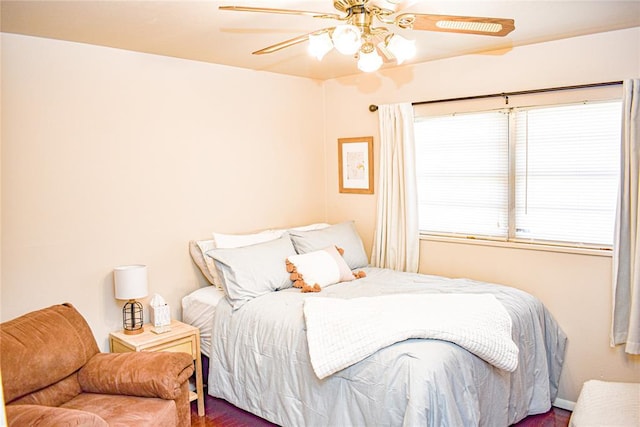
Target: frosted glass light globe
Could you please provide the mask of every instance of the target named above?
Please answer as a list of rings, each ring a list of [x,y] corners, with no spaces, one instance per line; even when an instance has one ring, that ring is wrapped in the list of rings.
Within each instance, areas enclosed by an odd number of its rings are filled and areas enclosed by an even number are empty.
[[[387,44],[388,49],[396,58],[398,64],[402,64],[405,60],[413,58],[415,56],[416,52],[415,40],[408,40],[401,36],[394,34],[389,40]]]
[[[338,26],[333,30],[332,38],[335,48],[341,53],[347,55],[352,55],[359,51],[361,43],[361,37],[360,30],[356,26],[347,24]]]
[[[372,52],[366,53],[361,53],[358,62],[358,69],[364,72],[372,72],[377,70],[382,66],[383,61],[379,54],[374,49]]]
[[[329,35],[327,32],[325,32],[318,34],[309,34],[309,41],[308,50],[309,54],[320,60],[333,48],[333,44]]]

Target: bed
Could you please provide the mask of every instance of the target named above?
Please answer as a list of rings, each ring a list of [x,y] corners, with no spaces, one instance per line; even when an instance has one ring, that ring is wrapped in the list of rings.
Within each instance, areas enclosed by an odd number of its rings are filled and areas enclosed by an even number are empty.
[[[216,292],[216,297],[192,310],[183,308],[183,319],[201,328],[203,351],[209,358],[208,393],[279,425],[288,426],[415,426],[508,426],[530,415],[548,411],[556,396],[567,338],[552,316],[537,298],[515,288],[465,279],[454,279],[368,267],[362,244],[352,222],[311,230],[287,230],[276,239],[243,247],[209,249],[203,254],[213,259],[223,290],[195,291],[200,294]],[[278,276],[284,260],[303,254],[314,254],[329,243],[345,248],[343,257],[350,270],[364,272],[366,277],[324,284],[320,293],[303,293],[291,286],[290,275]],[[376,343],[369,352],[350,359],[340,354],[342,347],[359,350],[363,337],[372,336],[374,341],[385,335],[387,326],[402,318],[420,325],[393,336],[388,342]],[[442,330],[461,321],[475,309],[490,318],[497,317],[504,323],[483,323],[472,318],[458,329],[478,328],[461,341],[450,331],[443,335]],[[474,342],[475,337],[501,330],[512,339],[504,346]],[[435,321],[436,339],[424,334],[423,317],[425,322]],[[340,361],[327,370],[317,364],[323,357]],[[486,351],[497,353],[501,357],[505,352],[507,361],[501,364],[487,356]],[[330,339],[343,333],[347,338],[336,346]],[[185,297],[191,307],[199,306],[192,301],[199,298],[193,295]],[[409,313],[409,305],[431,308]],[[443,303],[452,299],[454,304],[445,308]],[[322,331],[327,328],[331,330],[328,338]],[[379,305],[363,309],[374,301]]]

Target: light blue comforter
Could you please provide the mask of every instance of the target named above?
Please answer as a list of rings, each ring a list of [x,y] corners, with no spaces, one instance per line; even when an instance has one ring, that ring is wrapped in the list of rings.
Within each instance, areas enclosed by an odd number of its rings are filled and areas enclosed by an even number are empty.
[[[531,414],[546,412],[556,395],[566,342],[566,337],[550,314],[537,298],[514,288],[463,279],[452,279],[373,268],[366,268],[366,278],[327,287],[317,294],[302,294],[297,288],[275,292],[253,299],[235,312],[224,298],[215,311],[209,367],[208,393],[275,423],[286,426],[508,426]],[[409,339],[382,349],[363,360],[320,381],[315,374],[310,363],[302,308],[304,299],[318,297],[349,298],[393,294],[398,293],[492,293],[505,307],[512,319],[512,337],[519,350],[518,368],[512,373],[496,368],[453,343],[428,339]]]

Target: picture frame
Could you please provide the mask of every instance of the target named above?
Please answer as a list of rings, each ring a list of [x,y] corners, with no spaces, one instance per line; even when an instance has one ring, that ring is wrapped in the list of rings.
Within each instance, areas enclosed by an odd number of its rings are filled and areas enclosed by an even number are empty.
[[[365,194],[374,194],[373,177],[373,136],[366,136],[364,137],[338,138],[339,187],[339,193]]]

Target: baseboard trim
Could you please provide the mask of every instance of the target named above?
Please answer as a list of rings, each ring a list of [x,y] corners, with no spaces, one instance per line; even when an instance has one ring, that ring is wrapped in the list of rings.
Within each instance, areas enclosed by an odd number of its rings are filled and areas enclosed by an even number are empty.
[[[557,400],[556,398],[552,404],[552,405],[561,409],[564,409],[569,411],[573,411],[576,404],[576,402],[571,401],[563,399],[557,398]]]

